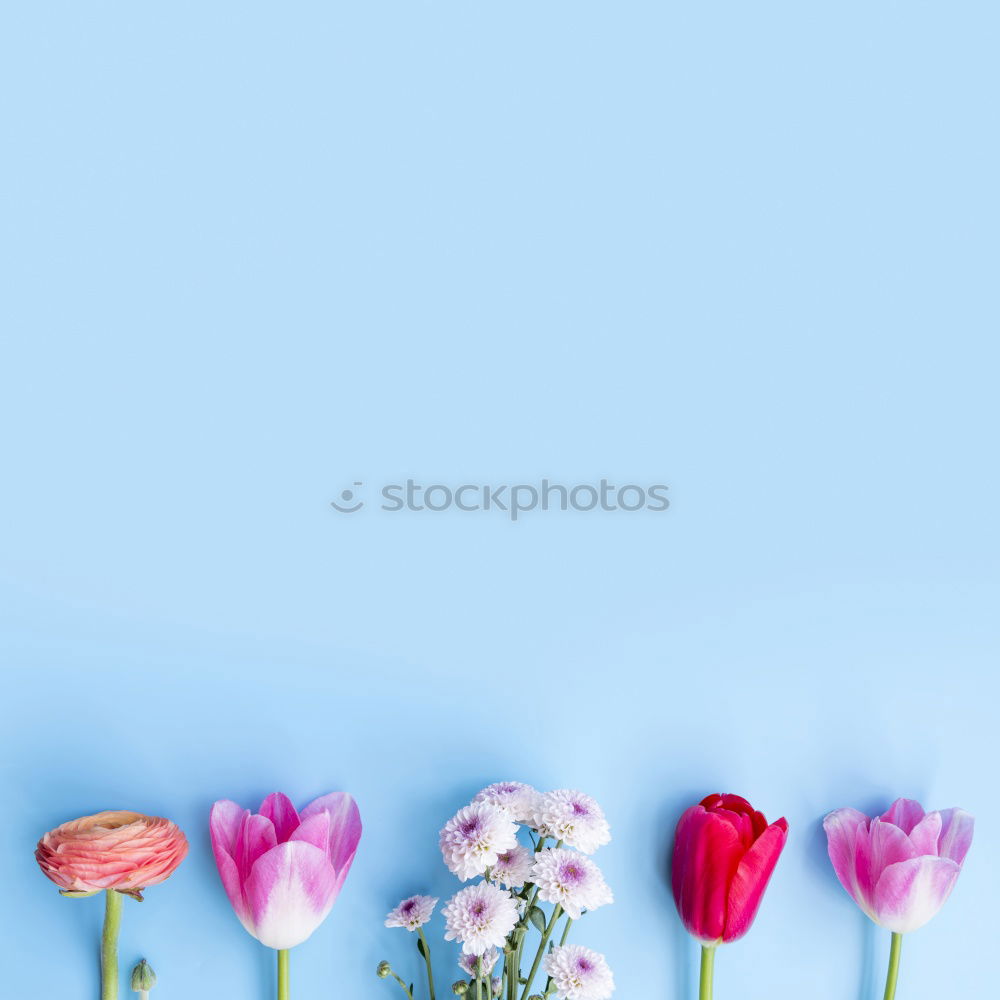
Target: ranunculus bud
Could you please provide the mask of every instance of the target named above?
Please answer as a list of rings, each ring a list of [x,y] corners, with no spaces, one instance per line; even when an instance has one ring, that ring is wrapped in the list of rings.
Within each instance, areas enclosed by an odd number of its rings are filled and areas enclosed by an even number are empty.
[[[461,996],[467,993],[469,984],[464,980],[460,980],[453,983],[452,988],[452,992],[456,995]]]
[[[376,971],[377,976],[382,979],[387,978],[391,973],[391,967],[389,962],[383,960],[378,965]]]
[[[45,834],[38,843],[35,856],[43,873],[66,893],[77,894],[108,890],[136,894],[145,888],[166,881],[188,853],[188,844],[183,832],[170,820],[127,811],[106,811],[68,822]]]
[[[156,976],[154,971],[144,958],[133,969],[131,980],[131,990],[135,992],[145,993],[152,989],[156,984]]]

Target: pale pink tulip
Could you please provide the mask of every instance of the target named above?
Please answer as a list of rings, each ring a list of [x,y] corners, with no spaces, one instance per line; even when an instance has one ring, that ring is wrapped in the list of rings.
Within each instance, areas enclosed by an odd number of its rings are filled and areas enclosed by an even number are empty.
[[[949,809],[925,814],[918,802],[899,798],[883,815],[871,819],[853,808],[842,808],[830,813],[824,820],[830,858],[840,882],[863,911],[876,923],[899,935],[922,927],[938,912],[953,888],[972,840],[974,818],[962,809]]]
[[[334,904],[356,854],[361,832],[359,811],[351,795],[336,792],[317,799],[299,813],[285,795],[276,792],[265,799],[256,815],[229,800],[216,802],[211,813],[210,828],[212,844],[223,885],[238,918],[249,933],[270,948],[283,951],[304,942],[324,920]]]

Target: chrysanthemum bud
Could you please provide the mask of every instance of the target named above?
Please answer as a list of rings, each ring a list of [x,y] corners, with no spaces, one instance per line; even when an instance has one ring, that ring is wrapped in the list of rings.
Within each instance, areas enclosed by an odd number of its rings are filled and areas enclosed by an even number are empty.
[[[383,979],[390,975],[391,971],[391,967],[389,962],[383,960],[378,964],[376,972],[377,976]]]
[[[145,993],[152,989],[156,984],[156,976],[154,971],[144,958],[133,968],[131,982],[131,991]]]
[[[460,996],[466,994],[468,990],[468,982],[464,980],[459,980],[452,984],[452,990],[454,994]]]
[[[533,994],[527,999],[530,1000],[543,1000],[543,999],[542,995],[537,994]]]

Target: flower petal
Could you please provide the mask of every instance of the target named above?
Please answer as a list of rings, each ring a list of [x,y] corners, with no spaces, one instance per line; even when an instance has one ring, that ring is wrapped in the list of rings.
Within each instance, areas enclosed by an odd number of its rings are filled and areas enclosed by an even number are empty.
[[[299,815],[289,798],[282,793],[276,792],[266,797],[259,811],[261,815],[266,817],[273,823],[277,843],[286,842],[300,823]]]
[[[672,862],[672,889],[678,912],[685,927],[694,936],[705,943],[722,939],[725,926],[728,892],[743,852],[737,832],[731,823],[698,805],[685,811],[677,825]]]
[[[320,797],[305,807],[300,814],[303,821],[321,812],[327,812],[330,816],[330,830],[327,850],[331,862],[336,870],[345,877],[355,855],[362,831],[361,819],[358,808],[352,796],[346,793],[338,792]]]
[[[871,821],[867,831],[858,831],[856,859],[856,876],[861,893],[874,909],[875,888],[882,873],[890,865],[917,857],[917,853],[902,829],[894,824],[876,818]]]
[[[740,938],[750,929],[776,864],[787,839],[787,822],[783,817],[771,825],[760,835],[740,861],[729,889],[728,910],[723,940],[729,942]]]
[[[244,815],[250,815],[235,803],[225,800],[216,803],[213,807],[210,819],[210,833],[213,850],[218,870],[227,896],[237,916],[243,925],[250,933],[254,933],[250,919],[249,908],[243,895],[242,884],[237,865],[232,855],[239,829],[242,825]]]
[[[942,857],[946,857],[961,865],[971,845],[974,828],[974,817],[964,810],[957,808],[941,810],[942,828],[938,844],[938,854]]]
[[[214,849],[222,849],[232,857],[236,840],[244,817],[250,813],[231,800],[220,800],[213,805],[210,816],[210,835]]]
[[[896,800],[880,818],[883,822],[890,823],[900,828],[908,836],[912,830],[924,817],[924,810],[918,801],[901,798]]]
[[[246,892],[256,936],[267,947],[280,950],[294,947],[307,939],[328,915],[337,895],[337,876],[324,851],[305,841],[293,841],[278,845],[258,858],[246,883]]]
[[[935,856],[939,855],[938,844],[942,826],[942,817],[940,812],[932,812],[925,815],[912,829],[909,834],[910,841],[917,855],[931,855]]]
[[[261,815],[247,813],[237,837],[233,855],[241,880],[245,884],[258,858],[274,847],[276,843],[276,837],[273,825],[270,820]]]
[[[331,819],[329,813],[320,812],[305,819],[291,835],[290,841],[303,841],[312,844],[326,853],[329,842]]]
[[[857,856],[859,835],[867,837],[868,817],[855,809],[847,807],[835,810],[825,817],[823,825],[828,841],[828,853],[838,879],[846,891],[863,910],[870,915],[870,903],[862,891],[857,876]]]
[[[924,925],[938,912],[950,893],[960,872],[960,866],[951,859],[931,857],[919,857],[890,865],[884,870],[877,884],[874,901],[875,919],[881,926],[898,933],[907,933]]]

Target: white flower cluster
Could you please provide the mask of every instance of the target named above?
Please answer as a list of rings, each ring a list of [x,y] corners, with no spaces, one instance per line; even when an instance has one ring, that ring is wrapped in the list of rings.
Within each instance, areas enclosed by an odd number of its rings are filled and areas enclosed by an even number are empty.
[[[505,809],[480,801],[463,808],[442,829],[439,842],[445,862],[451,871],[463,881],[479,876],[497,863],[500,854],[509,851],[517,846],[517,826]]]
[[[448,903],[443,910],[446,921],[445,940],[457,940],[462,943],[462,951],[467,954],[481,955],[492,947],[503,948],[507,934],[513,929],[519,918],[518,909],[509,892],[503,890],[488,882],[484,882],[460,890]]]
[[[544,961],[543,969],[552,979],[556,994],[563,1000],[608,1000],[614,990],[613,975],[602,955],[578,944],[554,947]]]
[[[613,895],[597,865],[586,856],[563,848],[544,849],[537,855],[531,874],[531,879],[538,889],[538,899],[559,904],[569,917],[577,921],[585,910],[590,911],[613,901]]]
[[[601,808],[595,800],[580,792],[569,790],[557,790],[540,796],[536,806],[533,825],[542,836],[555,839],[591,855],[600,847],[610,842],[610,830]]]
[[[587,912],[613,902],[613,894],[597,865],[588,857],[611,839],[608,823],[598,802],[579,791],[564,789],[543,793],[521,782],[498,782],[483,789],[442,828],[439,841],[443,858],[450,871],[463,881],[482,879],[458,891],[444,906],[445,939],[461,943],[460,968],[478,985],[472,995],[479,1000],[483,980],[488,994],[500,997],[508,981],[524,984],[521,968],[507,967],[514,955],[519,961],[530,924],[546,928],[534,969],[546,945],[549,949],[542,965],[559,1000],[608,1000],[614,989],[613,976],[603,956],[579,945],[547,945],[560,914],[566,914],[563,943],[570,924]],[[387,916],[386,925],[416,931],[430,919],[438,899],[415,895],[399,903]],[[518,842],[520,827],[527,828],[533,846]],[[384,962],[379,975],[391,974],[405,987],[403,982]],[[506,956],[502,973],[493,976],[503,950]],[[554,904],[551,917],[541,911],[541,903]],[[419,943],[423,955],[427,942],[423,937]]]
[[[403,900],[386,916],[385,927],[402,927],[412,932],[427,923],[432,915],[439,898],[422,895],[415,895]]]

